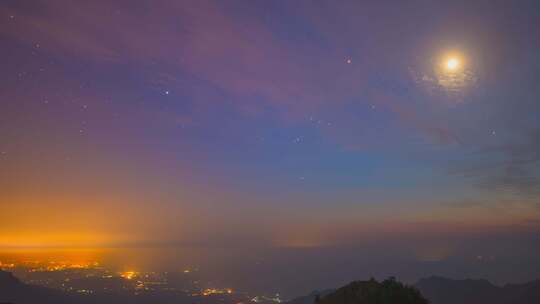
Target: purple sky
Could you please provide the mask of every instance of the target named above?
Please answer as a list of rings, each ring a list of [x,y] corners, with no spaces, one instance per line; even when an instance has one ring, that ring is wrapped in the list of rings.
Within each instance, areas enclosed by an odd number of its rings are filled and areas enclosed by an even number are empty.
[[[0,247],[194,247],[224,254],[205,256],[219,268],[265,257],[270,269],[282,274],[294,263],[315,279],[301,288],[334,286],[333,282],[376,274],[397,274],[411,280],[426,274],[485,277],[502,282],[540,277],[538,236],[540,225],[540,58],[540,11],[537,1],[245,1],[4,1],[0,2],[0,223]],[[460,63],[454,71],[445,65],[452,57]],[[478,264],[478,256],[487,257],[491,264]]]

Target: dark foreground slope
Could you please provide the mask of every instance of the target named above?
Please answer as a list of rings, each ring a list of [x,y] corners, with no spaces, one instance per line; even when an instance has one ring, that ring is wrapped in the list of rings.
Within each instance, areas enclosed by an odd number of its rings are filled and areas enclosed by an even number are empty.
[[[486,280],[456,280],[435,276],[419,280],[415,285],[416,291],[393,280],[389,280],[379,283],[373,280],[355,282],[336,290],[327,290],[323,292],[314,292],[306,296],[297,298],[286,304],[315,304],[317,295],[321,295],[318,304],[343,304],[386,303],[388,298],[392,298],[391,303],[407,303],[413,299],[419,303],[426,303],[416,295],[417,291],[432,304],[476,304],[480,303],[489,304],[540,304],[540,280],[533,281],[523,284],[510,284],[500,287],[492,284]]]
[[[32,303],[45,303],[43,304],[56,303],[60,304],[67,303],[71,303],[75,300],[61,292],[46,288],[35,286],[27,285],[21,282],[10,273],[8,272],[0,271],[0,303],[15,303],[19,304]]]
[[[464,304],[482,303],[491,304],[533,304],[540,303],[540,280],[535,281],[523,284],[518,284],[506,285],[502,287],[495,286],[486,280],[455,280],[439,277],[429,277],[421,280],[415,285],[426,298],[429,299],[431,304],[453,304],[457,303]]]
[[[316,299],[317,304],[427,304],[428,302],[420,293],[416,288],[403,284],[391,278],[381,282],[372,279],[368,281],[356,281],[338,289],[334,292]]]

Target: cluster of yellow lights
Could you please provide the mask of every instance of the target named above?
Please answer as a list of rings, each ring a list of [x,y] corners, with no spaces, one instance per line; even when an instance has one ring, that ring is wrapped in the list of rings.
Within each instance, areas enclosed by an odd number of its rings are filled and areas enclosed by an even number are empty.
[[[2,263],[0,260],[0,269],[5,268],[14,268],[16,265],[13,263]]]
[[[120,272],[120,276],[125,279],[130,280],[131,280],[137,277],[139,273],[135,271],[126,271],[121,273]]]
[[[47,268],[48,271],[59,271],[67,269],[88,269],[99,266],[99,262],[94,262],[74,263],[52,262],[50,262],[50,264]]]
[[[46,271],[60,271],[70,269],[87,269],[91,268],[91,264],[52,264],[54,265],[50,265],[45,268]]]
[[[147,290],[148,288],[147,289],[143,282],[139,281],[138,281],[135,287],[135,289],[140,290]]]
[[[205,296],[220,294],[232,294],[233,292],[233,290],[229,288],[225,288],[227,289],[207,289],[203,290],[202,295]]]
[[[67,270],[72,269],[89,269],[100,266],[98,262],[84,262],[80,263],[60,262],[52,262],[28,261],[24,261],[20,263],[4,263],[0,262],[0,268],[6,268],[25,267],[31,268],[31,272],[49,271],[50,272]]]

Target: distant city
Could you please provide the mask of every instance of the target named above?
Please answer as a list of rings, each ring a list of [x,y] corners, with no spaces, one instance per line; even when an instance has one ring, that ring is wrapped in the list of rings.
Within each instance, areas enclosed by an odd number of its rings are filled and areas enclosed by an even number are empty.
[[[140,295],[146,293],[166,293],[197,298],[210,298],[214,302],[237,303],[255,303],[270,304],[283,302],[279,294],[251,294],[244,291],[240,291],[224,286],[216,286],[210,281],[200,279],[198,268],[189,268],[176,272],[147,272],[134,270],[116,271],[107,268],[96,261],[78,263],[65,261],[50,261],[34,260],[10,261],[0,261],[0,270],[11,272],[24,283],[60,290],[68,293],[85,294],[95,294],[108,293]]]

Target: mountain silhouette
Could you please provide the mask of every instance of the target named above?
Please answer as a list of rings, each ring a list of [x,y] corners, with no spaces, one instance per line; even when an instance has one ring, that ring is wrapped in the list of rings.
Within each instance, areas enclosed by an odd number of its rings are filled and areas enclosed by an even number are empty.
[[[540,303],[540,280],[538,280],[523,284],[510,284],[500,287],[492,284],[486,280],[474,280],[470,279],[460,280],[456,280],[440,277],[433,276],[419,280],[415,285],[426,298],[429,299],[431,304],[453,304],[457,303],[464,304],[482,303],[497,304],[527,304]]]
[[[501,287],[495,285],[484,279],[471,279],[457,280],[436,276],[421,279],[415,284],[413,289],[402,284],[397,290],[407,290],[403,293],[389,292],[392,294],[408,294],[415,298],[417,292],[431,304],[475,304],[479,303],[492,304],[540,304],[540,279],[522,284],[508,284]],[[391,286],[401,285],[393,279],[379,283],[374,280],[353,282],[339,289],[329,289],[321,292],[315,291],[308,295],[291,300],[286,304],[361,304],[382,303],[382,294],[386,294],[393,288],[384,287],[385,282]],[[393,303],[409,303],[407,299],[395,298]]]
[[[329,294],[324,296],[315,298],[315,304],[428,304],[428,302],[415,287],[405,285],[397,281],[393,277],[381,282],[372,279],[368,281],[358,281],[352,282],[345,286],[340,288]]]

